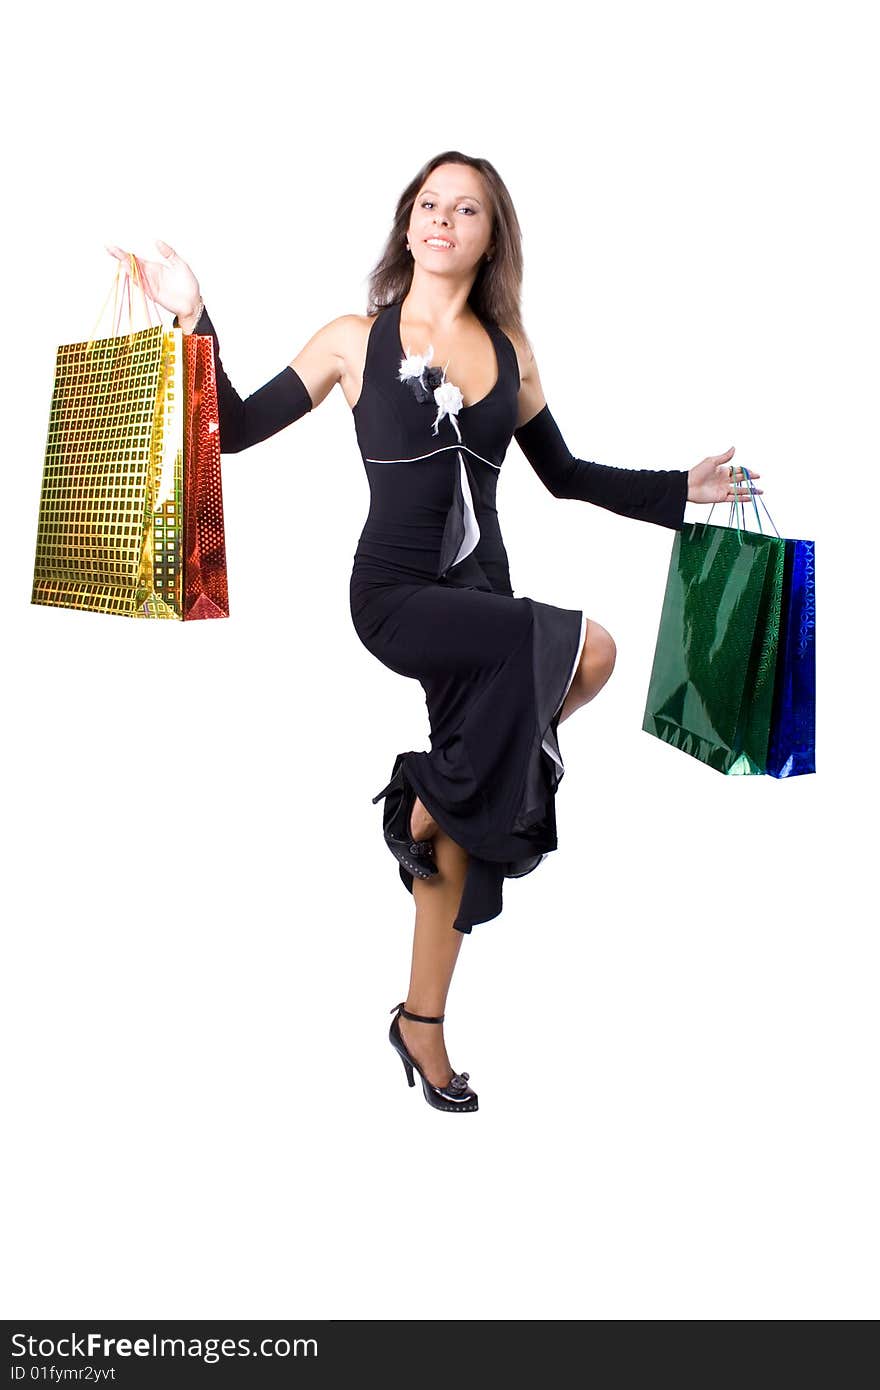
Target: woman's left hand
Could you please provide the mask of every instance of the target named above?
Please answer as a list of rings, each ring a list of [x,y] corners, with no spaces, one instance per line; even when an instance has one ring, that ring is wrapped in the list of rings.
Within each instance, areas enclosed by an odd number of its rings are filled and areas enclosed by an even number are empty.
[[[732,446],[727,452],[719,456],[709,456],[689,471],[687,500],[692,502],[719,503],[749,498],[751,490],[741,467],[733,466],[733,476],[731,476],[731,460],[736,446]],[[749,479],[754,480],[762,475],[749,469]],[[764,490],[756,487],[752,490],[758,495]]]

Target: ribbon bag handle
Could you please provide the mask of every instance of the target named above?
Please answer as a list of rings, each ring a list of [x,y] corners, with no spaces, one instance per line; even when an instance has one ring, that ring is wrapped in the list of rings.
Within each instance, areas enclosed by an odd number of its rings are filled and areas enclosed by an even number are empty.
[[[745,530],[745,500],[736,497],[731,501],[728,522],[728,528],[736,515],[736,525],[740,543],[742,544],[742,533],[739,520],[740,514],[737,510],[738,503],[742,510],[742,530]],[[764,534],[757,506],[756,497],[759,495],[754,487],[748,469],[740,465],[745,476],[749,489],[750,496],[754,507],[757,520],[759,533]],[[775,523],[761,495],[761,503],[764,508],[778,538],[781,538]],[[714,502],[706,519],[707,526],[716,502]]]
[[[129,252],[129,267],[125,272],[125,291],[128,301],[128,314],[130,327],[128,335],[129,341],[137,330],[133,327],[134,317],[131,296],[131,281],[134,280],[140,290],[149,327],[161,326],[162,320],[157,311],[158,325],[153,325],[149,305],[154,303],[153,299],[147,300],[139,261],[135,254]],[[111,293],[114,294],[114,330],[112,336],[120,336],[119,329],[122,312],[122,299],[120,295],[120,278],[122,274],[122,264],[118,259],[115,277],[96,320],[87,344],[87,351],[90,351],[95,341],[95,332],[104,314]]]

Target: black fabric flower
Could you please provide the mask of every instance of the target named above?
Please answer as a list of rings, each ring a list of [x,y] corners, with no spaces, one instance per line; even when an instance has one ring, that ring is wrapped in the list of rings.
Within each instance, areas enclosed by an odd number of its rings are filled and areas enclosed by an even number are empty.
[[[401,360],[398,373],[400,381],[410,388],[419,403],[436,404],[437,410],[432,433],[437,434],[440,421],[445,416],[449,416],[460,442],[462,438],[457,416],[463,405],[463,398],[460,389],[446,378],[445,369],[431,364],[434,348],[430,344],[423,354],[415,354],[408,351]]]
[[[428,403],[433,404],[434,398],[434,390],[443,383],[443,372],[441,368],[436,366],[425,366],[421,376],[410,376],[405,379],[405,383],[410,389],[419,403]]]

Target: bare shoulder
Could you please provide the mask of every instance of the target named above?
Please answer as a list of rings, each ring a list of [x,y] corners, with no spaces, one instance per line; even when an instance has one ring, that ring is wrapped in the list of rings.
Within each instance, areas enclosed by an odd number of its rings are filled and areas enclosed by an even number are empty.
[[[517,428],[531,420],[546,404],[546,400],[533,350],[525,332],[508,333],[517,356],[520,378],[517,413]]]
[[[359,377],[365,354],[366,342],[374,317],[352,313],[340,315],[330,320],[315,331],[290,363],[304,382],[315,405],[325,398],[335,384],[340,384],[350,405],[359,390]]]
[[[526,383],[536,370],[534,355],[530,344],[524,332],[512,329],[505,330],[514,348],[518,364],[521,385]]]
[[[375,316],[370,316],[351,313],[335,317],[320,327],[309,340],[306,346],[320,345],[325,352],[330,352],[342,359],[348,359],[357,355],[357,349],[368,333]]]
[[[366,353],[366,346],[370,331],[378,315],[370,315],[351,313],[340,316],[330,321],[325,327],[328,342],[340,363],[340,380],[349,374],[357,377],[361,373]]]
[[[340,316],[332,321],[328,327],[333,327],[338,334],[348,340],[361,341],[368,333],[377,315],[366,315],[354,313],[348,313]]]

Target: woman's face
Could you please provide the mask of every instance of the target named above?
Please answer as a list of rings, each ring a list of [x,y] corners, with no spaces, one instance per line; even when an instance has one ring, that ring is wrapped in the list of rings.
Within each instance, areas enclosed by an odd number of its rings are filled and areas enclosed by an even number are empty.
[[[450,163],[438,166],[428,175],[413,204],[407,238],[415,261],[420,267],[432,272],[459,275],[473,271],[491,244],[491,217],[486,189],[479,171],[467,165]]]

